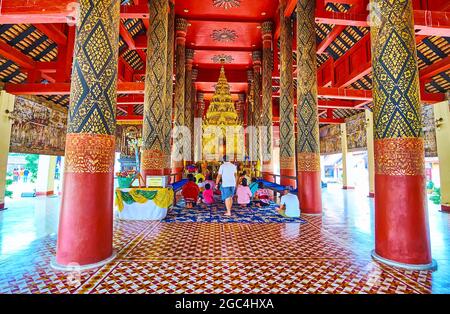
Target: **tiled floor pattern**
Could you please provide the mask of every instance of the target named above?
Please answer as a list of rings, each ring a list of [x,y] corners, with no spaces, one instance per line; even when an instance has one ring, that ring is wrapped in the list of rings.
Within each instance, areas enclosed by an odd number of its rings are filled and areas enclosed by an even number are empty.
[[[367,226],[354,227],[352,222],[347,219],[341,208],[337,207],[332,209],[325,208],[323,217],[302,215],[307,224],[291,223],[242,224],[228,223],[172,223],[125,221],[116,221],[114,244],[119,256],[110,263],[93,271],[65,273],[52,270],[48,264],[55,253],[56,236],[50,235],[35,240],[26,249],[0,256],[0,293],[432,293],[450,292],[450,270],[445,262],[439,261],[441,267],[437,273],[401,270],[376,263],[370,257],[373,241],[371,234],[363,231]]]

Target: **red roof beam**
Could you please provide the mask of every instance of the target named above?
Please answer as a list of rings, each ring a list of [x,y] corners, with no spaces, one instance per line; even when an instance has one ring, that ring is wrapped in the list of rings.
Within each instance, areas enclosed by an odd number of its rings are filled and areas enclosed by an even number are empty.
[[[58,28],[53,24],[34,24],[34,28],[35,27],[40,31],[45,34],[48,38],[52,40],[59,46],[63,46],[67,44],[67,36]]]
[[[450,69],[450,56],[448,56],[443,59],[430,65],[423,69],[419,71],[420,77],[421,81],[426,81],[437,75]]]
[[[319,123],[324,124],[338,124],[345,123],[345,119],[339,118],[319,118]]]
[[[43,84],[35,83],[19,84],[5,83],[5,90],[9,93],[16,95],[36,95],[40,96],[49,95],[70,95],[70,83],[61,83]],[[144,94],[144,82],[118,82],[117,87],[117,94]]]
[[[325,51],[329,46],[342,32],[347,26],[343,25],[336,25],[326,37],[318,46],[317,49],[317,53],[320,54],[324,53]],[[348,14],[364,12],[365,11],[367,6],[366,2],[365,0],[362,4],[360,0],[359,2],[351,7],[347,13]]]
[[[136,48],[135,43],[133,38],[126,28],[122,21],[121,20],[119,27],[119,33],[122,38],[127,45],[130,50],[135,50]]]
[[[334,75],[335,77],[334,70],[334,62],[333,58],[328,58],[327,61],[322,64],[319,68],[317,72],[317,76],[318,86],[322,86],[329,87],[334,86]]]
[[[334,72],[335,76],[334,79],[336,87],[346,87],[361,79],[372,71],[371,62],[371,52],[370,33],[368,33],[340,58],[335,63]]]
[[[437,36],[448,36],[450,29],[450,12],[414,10],[414,19],[416,35]],[[348,13],[338,12],[322,11],[316,10],[316,16],[315,21],[318,23],[339,25],[348,26],[355,26],[368,27],[367,14],[361,13]]]

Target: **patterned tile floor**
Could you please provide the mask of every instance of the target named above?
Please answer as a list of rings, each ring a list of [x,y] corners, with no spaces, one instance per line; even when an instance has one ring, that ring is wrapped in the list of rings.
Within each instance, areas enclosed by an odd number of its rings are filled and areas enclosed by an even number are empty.
[[[371,260],[370,252],[373,247],[373,200],[366,198],[363,192],[356,190],[345,191],[332,185],[323,192],[324,213],[322,217],[302,216],[308,223],[267,223],[263,224],[215,223],[171,223],[128,221],[116,221],[114,243],[119,255],[114,261],[98,269],[80,273],[76,272],[65,273],[52,270],[48,264],[55,253],[59,198],[42,198],[12,202],[9,209],[0,213],[0,293],[450,293],[450,215],[439,212],[438,207],[430,204],[429,209],[433,256],[438,262],[439,268],[437,272],[420,271],[407,271],[379,264]]]

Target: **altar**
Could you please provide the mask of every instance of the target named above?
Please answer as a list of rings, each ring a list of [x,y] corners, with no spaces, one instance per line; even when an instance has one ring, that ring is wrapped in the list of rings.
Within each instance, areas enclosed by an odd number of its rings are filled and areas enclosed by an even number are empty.
[[[174,196],[174,192],[172,188],[143,188],[138,187],[134,188],[117,188],[115,192],[116,215],[119,219],[130,220],[161,220],[165,218],[169,209],[173,202]]]

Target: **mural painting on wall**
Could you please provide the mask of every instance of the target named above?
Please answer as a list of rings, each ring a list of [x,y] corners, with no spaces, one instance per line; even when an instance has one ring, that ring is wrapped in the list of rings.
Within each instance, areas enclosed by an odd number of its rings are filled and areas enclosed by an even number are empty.
[[[136,151],[135,141],[140,141],[142,137],[142,124],[119,124],[116,128],[116,152],[120,152],[120,158],[134,158]]]
[[[340,125],[328,125],[320,128],[319,132],[320,134],[320,154],[328,154],[341,153],[341,148],[340,129]]]
[[[424,137],[424,141],[425,157],[437,157],[437,151],[435,129],[435,123],[433,109],[433,105],[423,105],[422,108],[423,125]]]
[[[349,151],[363,150],[367,149],[366,123],[365,119],[366,119],[364,110],[361,112],[345,119],[346,124],[347,136],[347,147]]]
[[[19,153],[39,154],[50,155],[64,155],[67,124],[67,113],[59,110],[54,109],[29,99],[20,97],[16,97],[14,109],[14,118],[11,130],[10,152]]]

